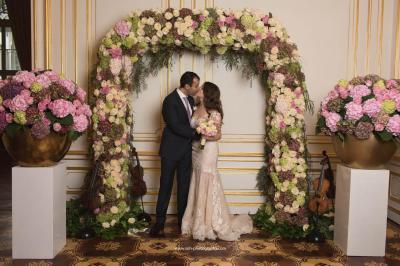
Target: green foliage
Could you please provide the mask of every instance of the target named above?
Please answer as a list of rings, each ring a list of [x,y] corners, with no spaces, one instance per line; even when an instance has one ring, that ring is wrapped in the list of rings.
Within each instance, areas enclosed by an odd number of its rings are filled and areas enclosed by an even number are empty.
[[[255,227],[256,226],[264,232],[269,233],[273,236],[280,236],[284,238],[291,239],[300,239],[305,237],[310,232],[308,228],[305,232],[302,227],[290,224],[286,222],[281,223],[270,221],[271,216],[268,204],[264,204],[257,212],[257,213],[252,216]]]
[[[268,174],[266,165],[264,165],[259,171],[257,177],[257,183],[256,185],[259,190],[262,191],[263,195],[267,196],[270,202],[271,201],[272,201],[274,196],[275,190],[274,184],[273,184],[272,180]]]
[[[385,141],[389,141],[393,140],[393,135],[387,131],[385,130],[381,131],[374,131],[374,133],[376,133],[381,140]]]
[[[322,128],[324,128],[326,124],[326,120],[325,117],[321,116],[318,119],[316,127],[316,134],[318,134],[322,132]]]
[[[15,123],[11,123],[10,125],[9,123],[5,129],[6,134],[11,137],[15,135],[19,130],[23,129],[23,126]]]
[[[313,215],[309,217],[310,225],[309,231],[311,231],[315,228],[318,227],[319,232],[327,239],[333,240],[333,228],[330,228],[334,225],[334,221],[333,210],[331,216],[327,214],[319,215],[318,220],[318,224],[316,215]]]
[[[142,229],[148,226],[148,223],[143,220],[139,221],[137,217],[142,211],[140,205],[136,201],[131,203],[130,210],[123,215],[119,221],[112,227],[106,229],[102,227],[101,223],[97,220],[95,215],[87,211],[80,203],[80,199],[73,199],[67,202],[67,237],[78,237],[80,232],[85,228],[90,228],[94,230],[96,236],[105,239],[109,240],[118,237],[126,236],[129,229],[134,228],[138,229]],[[131,224],[128,222],[129,218],[133,218],[136,220],[135,223]]]

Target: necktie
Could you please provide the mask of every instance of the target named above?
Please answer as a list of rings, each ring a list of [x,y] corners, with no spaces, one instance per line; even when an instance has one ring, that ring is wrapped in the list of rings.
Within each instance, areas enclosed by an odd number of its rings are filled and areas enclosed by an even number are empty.
[[[187,97],[182,98],[184,99],[186,111],[187,111],[187,115],[190,122],[191,119],[191,114],[190,105],[189,101]]]

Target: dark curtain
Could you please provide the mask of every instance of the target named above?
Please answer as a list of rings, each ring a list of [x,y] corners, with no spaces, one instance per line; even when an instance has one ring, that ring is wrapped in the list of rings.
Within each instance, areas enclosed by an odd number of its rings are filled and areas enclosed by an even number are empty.
[[[31,44],[31,0],[6,0],[6,3],[11,24],[13,35],[14,40],[17,51],[18,57],[20,64],[22,70],[31,70],[32,66],[31,51],[32,53]]]

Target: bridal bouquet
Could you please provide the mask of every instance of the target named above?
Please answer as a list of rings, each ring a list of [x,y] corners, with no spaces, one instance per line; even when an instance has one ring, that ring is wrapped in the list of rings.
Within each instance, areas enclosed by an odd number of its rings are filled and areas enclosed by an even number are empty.
[[[205,144],[206,142],[206,138],[204,137],[213,137],[217,135],[218,131],[216,123],[216,121],[208,118],[203,118],[199,120],[198,128],[197,126],[196,130],[197,132],[202,135],[200,143],[200,149],[204,149]]]

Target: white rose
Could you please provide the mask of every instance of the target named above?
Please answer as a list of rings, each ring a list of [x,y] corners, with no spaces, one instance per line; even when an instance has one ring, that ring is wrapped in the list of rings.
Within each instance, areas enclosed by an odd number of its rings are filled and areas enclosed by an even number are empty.
[[[279,50],[277,46],[275,46],[271,49],[271,53],[274,54],[278,54]]]
[[[299,193],[299,189],[297,187],[293,187],[291,190],[291,193],[294,195],[298,195]]]
[[[109,120],[110,123],[114,123],[116,119],[115,116],[109,116],[108,120]]]
[[[107,93],[106,100],[108,101],[112,101],[114,98],[113,94],[109,93],[108,95]]]
[[[94,92],[94,94],[96,97],[99,96],[100,93],[98,89],[97,88]]]
[[[167,29],[171,29],[173,25],[172,24],[171,22],[167,22],[165,25],[165,26]]]
[[[111,222],[111,226],[114,226],[116,224],[116,220],[114,218]]]
[[[136,220],[134,219],[136,218],[129,218],[128,221],[129,222],[127,223],[134,224]]]
[[[147,24],[148,20],[146,17],[143,17],[140,22],[144,25]]]
[[[147,23],[148,25],[152,25],[156,22],[155,21],[151,16],[150,18],[148,18]]]
[[[183,43],[179,40],[175,40],[175,44],[179,46]]]
[[[110,228],[110,224],[107,222],[103,222],[102,225],[103,228]]]
[[[113,205],[110,209],[111,213],[116,214],[118,213],[118,207],[114,206]]]
[[[304,226],[303,224],[303,231],[305,231],[309,228],[309,224],[305,224]]]
[[[173,11],[173,15],[174,17],[178,17],[179,15],[180,14],[178,9],[174,9]]]
[[[272,216],[268,219],[273,223],[277,222],[276,221],[275,217],[273,216]]]
[[[209,14],[208,10],[204,9],[206,10],[203,10],[203,16],[207,17]]]
[[[160,31],[162,28],[161,24],[157,22],[157,23],[154,24],[154,29],[158,31]]]
[[[166,12],[164,16],[166,20],[168,20],[172,19],[173,15],[171,12]]]

